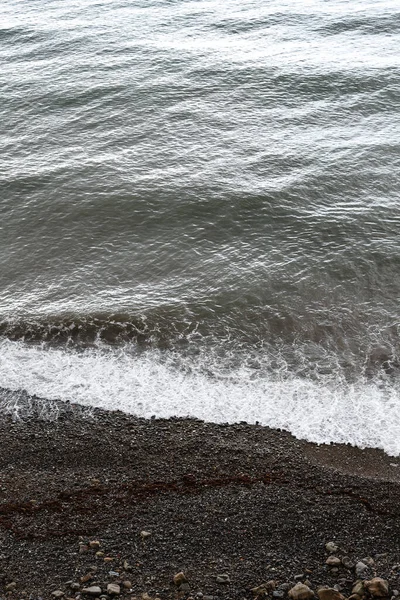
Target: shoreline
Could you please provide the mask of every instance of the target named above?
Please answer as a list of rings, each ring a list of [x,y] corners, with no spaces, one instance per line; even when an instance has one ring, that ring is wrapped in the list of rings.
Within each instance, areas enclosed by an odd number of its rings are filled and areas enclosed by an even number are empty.
[[[400,566],[400,459],[387,456],[381,451],[336,445],[320,446],[299,440],[286,432],[249,424],[219,425],[191,419],[144,419],[117,412],[60,404],[58,420],[43,421],[33,414],[26,420],[14,421],[7,416],[0,419],[0,512],[2,592],[13,582],[18,585],[7,593],[16,598],[24,592],[50,599],[53,591],[62,590],[66,597],[80,597],[82,587],[72,593],[67,582],[79,581],[89,573],[88,583],[101,583],[129,579],[132,591],[121,590],[121,594],[164,598],[202,595],[229,598],[253,598],[251,589],[273,578],[280,586],[308,578],[313,590],[320,585],[340,585],[345,596],[350,595],[354,572],[341,566],[337,572],[327,566],[325,544],[332,540],[340,546],[339,554],[350,557],[352,563],[371,556],[375,562],[368,575],[385,577],[392,588],[399,588]],[[183,570],[189,579],[188,589],[177,591],[170,579]],[[91,541],[100,542],[96,552],[91,548],[80,552]],[[229,582],[217,581],[220,574],[228,574]],[[149,531],[148,540],[140,534]]]

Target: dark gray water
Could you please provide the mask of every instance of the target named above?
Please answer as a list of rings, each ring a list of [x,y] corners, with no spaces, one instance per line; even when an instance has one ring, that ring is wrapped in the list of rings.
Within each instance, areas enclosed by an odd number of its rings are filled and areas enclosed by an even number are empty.
[[[400,220],[400,8],[397,1],[292,0],[287,2],[178,0],[137,1],[118,0],[2,0],[0,10],[0,387],[149,415],[189,414],[214,421],[256,420],[316,441],[333,440],[378,447],[400,454],[399,378]]]

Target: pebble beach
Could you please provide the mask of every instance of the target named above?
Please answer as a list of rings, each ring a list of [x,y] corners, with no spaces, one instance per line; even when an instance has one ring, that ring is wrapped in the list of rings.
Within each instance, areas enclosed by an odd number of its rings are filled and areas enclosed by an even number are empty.
[[[0,551],[1,597],[38,599],[83,598],[190,599],[203,600],[269,598],[279,600],[396,598],[400,584],[400,461],[377,450],[363,450],[340,445],[318,446],[294,438],[288,433],[250,424],[218,425],[191,419],[140,419],[121,413],[54,402],[51,421],[43,416],[43,406],[37,398],[29,398],[29,411],[17,418],[3,415],[0,425]]]

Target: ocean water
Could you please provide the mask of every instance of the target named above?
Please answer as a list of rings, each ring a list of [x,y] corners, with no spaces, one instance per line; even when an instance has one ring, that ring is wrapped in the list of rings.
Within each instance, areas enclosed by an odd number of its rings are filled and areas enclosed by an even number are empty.
[[[2,0],[0,7],[0,386],[6,399],[21,393],[120,410],[143,416],[189,415],[215,422],[257,422],[291,431],[296,436],[318,442],[333,441],[380,448],[393,455],[400,455],[400,8],[397,0],[269,0]]]

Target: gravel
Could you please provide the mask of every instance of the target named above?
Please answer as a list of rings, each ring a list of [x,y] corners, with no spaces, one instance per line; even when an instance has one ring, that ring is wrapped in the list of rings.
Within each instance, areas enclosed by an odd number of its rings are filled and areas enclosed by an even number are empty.
[[[241,599],[254,597],[252,590],[272,579],[283,593],[274,597],[285,597],[301,572],[315,591],[320,584],[330,587],[344,581],[344,595],[350,595],[356,576],[354,568],[366,555],[376,561],[361,574],[383,577],[391,588],[399,588],[400,560],[400,482],[391,476],[390,466],[399,461],[376,451],[358,451],[342,446],[317,447],[294,438],[290,434],[255,425],[215,425],[191,419],[140,419],[120,413],[60,406],[58,420],[46,421],[33,414],[27,420],[15,421],[3,416],[0,424],[0,591],[14,598],[53,598],[63,591],[66,598],[82,594],[107,594],[107,586],[118,597],[172,598],[183,597]],[[342,561],[334,571],[325,562],[333,549]],[[174,575],[183,572],[185,589],[180,590],[174,583]],[[388,470],[379,469],[379,475],[370,475],[374,464],[386,464]],[[353,474],[348,463],[356,455]]]

